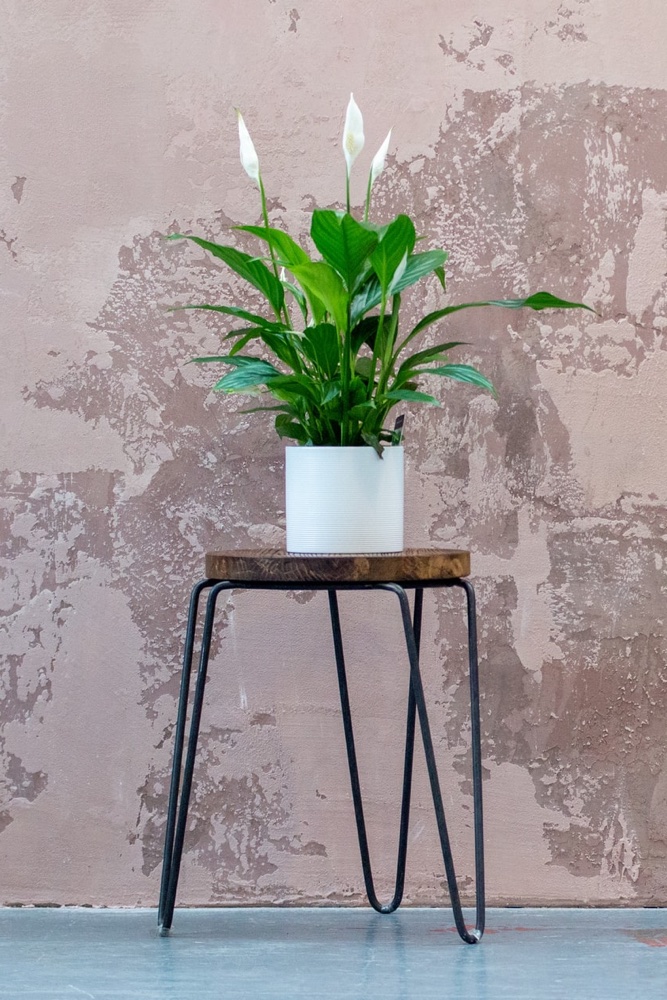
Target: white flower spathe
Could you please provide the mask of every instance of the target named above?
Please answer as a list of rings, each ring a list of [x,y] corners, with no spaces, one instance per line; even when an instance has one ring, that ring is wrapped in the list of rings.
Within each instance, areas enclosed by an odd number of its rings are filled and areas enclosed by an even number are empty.
[[[348,176],[355,160],[363,148],[364,144],[363,120],[361,112],[354,99],[353,94],[351,94],[346,113],[342,144],[347,166]]]
[[[250,178],[256,182],[259,186],[260,182],[259,161],[255,148],[242,116],[240,110],[236,109],[238,123],[240,147],[240,158],[242,166]]]
[[[372,187],[375,181],[384,169],[390,141],[392,129],[390,129],[388,134],[372,161],[370,176],[370,183]]]

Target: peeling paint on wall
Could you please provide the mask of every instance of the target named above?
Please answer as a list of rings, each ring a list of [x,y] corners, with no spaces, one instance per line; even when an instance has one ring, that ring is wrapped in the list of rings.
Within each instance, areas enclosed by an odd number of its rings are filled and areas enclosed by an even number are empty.
[[[4,13],[9,50],[0,196],[0,267],[5,295],[0,428],[0,602],[0,861],[4,903],[153,904],[157,894],[186,596],[211,546],[282,544],[282,447],[266,422],[243,414],[244,402],[210,393],[210,374],[184,362],[218,345],[221,328],[210,317],[168,312],[166,307],[195,300],[253,298],[197,250],[162,238],[175,230],[221,238],[235,221],[257,221],[257,202],[237,163],[232,106],[242,104],[261,153],[273,219],[306,237],[304,208],[340,198],[339,125],[350,88],[366,112],[369,148],[394,122],[396,142],[374,204],[381,219],[407,208],[428,240],[451,249],[449,293],[453,301],[550,289],[592,304],[600,316],[479,312],[454,319],[447,330],[499,388],[499,401],[453,386],[442,410],[408,414],[408,543],[470,546],[479,603],[490,899],[502,903],[661,903],[667,889],[667,799],[665,613],[667,459],[663,429],[667,315],[667,96],[658,2],[614,20],[600,17],[603,2],[488,3],[481,17],[460,2],[406,20],[404,5],[384,4],[382,22],[367,45],[349,45],[351,6],[217,3],[114,2],[75,15],[66,3],[45,14],[30,5]],[[232,594],[221,603],[184,868],[182,899],[190,903],[361,902],[363,897],[326,614],[320,595]],[[407,665],[387,601],[373,597],[367,607],[341,600],[378,889],[391,893]],[[451,594],[431,598],[425,615],[424,666],[460,878],[472,894],[470,761],[463,617]],[[443,881],[424,767],[417,764],[407,901],[428,904],[443,898]],[[441,302],[434,286],[413,309]]]

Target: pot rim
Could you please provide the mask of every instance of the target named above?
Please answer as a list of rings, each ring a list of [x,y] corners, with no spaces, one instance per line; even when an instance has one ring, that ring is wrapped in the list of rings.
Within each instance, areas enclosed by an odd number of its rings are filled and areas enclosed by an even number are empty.
[[[314,445],[285,445],[285,450],[291,450],[303,452],[312,451],[355,452],[368,451],[377,452],[371,445],[353,446],[342,446],[338,445],[334,446]],[[383,444],[383,449],[403,450],[403,444],[394,445],[392,444]]]

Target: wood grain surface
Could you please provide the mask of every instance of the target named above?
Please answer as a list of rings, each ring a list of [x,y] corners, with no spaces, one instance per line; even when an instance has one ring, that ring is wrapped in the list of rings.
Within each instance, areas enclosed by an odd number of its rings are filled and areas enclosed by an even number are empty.
[[[337,555],[320,555],[292,554],[279,549],[262,549],[213,552],[206,554],[206,575],[209,579],[252,582],[311,583],[362,583],[423,581],[464,577],[470,574],[470,555],[469,551],[429,548],[407,549],[400,553]]]

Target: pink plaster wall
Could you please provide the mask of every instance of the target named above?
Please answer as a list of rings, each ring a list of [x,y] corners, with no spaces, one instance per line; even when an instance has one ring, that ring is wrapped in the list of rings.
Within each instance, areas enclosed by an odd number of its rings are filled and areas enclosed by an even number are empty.
[[[451,299],[519,294],[542,287],[593,303],[602,319],[587,315],[466,315],[448,328],[499,387],[500,400],[453,386],[442,411],[409,414],[409,542],[471,547],[480,607],[489,897],[495,902],[664,904],[667,885],[667,665],[665,658],[667,283],[667,83],[664,0],[617,4],[599,0],[493,0],[471,3],[246,0],[22,1],[3,6],[0,201],[2,292],[1,441],[0,903],[146,904],[155,902],[185,599],[208,547],[282,542],[282,447],[263,420],[240,415],[244,403],[208,394],[209,373],[182,366],[191,354],[216,345],[216,325],[205,318],[167,315],[167,303],[236,293],[229,278],[190,247],[164,244],[160,235],[175,229],[221,237],[229,222],[257,220],[256,194],[238,165],[233,107],[241,105],[258,147],[274,220],[304,232],[306,208],[340,201],[344,174],[338,138],[350,89],[364,110],[371,153],[393,124],[394,146],[376,205],[382,217],[405,206],[436,245],[449,246]],[[320,596],[229,596],[213,667],[181,899],[188,902],[361,902],[362,895],[324,603]],[[394,861],[396,797],[406,679],[386,601],[342,601],[374,851],[385,892]],[[443,598],[427,606],[423,665],[438,718],[435,729],[462,883],[471,888],[469,752],[461,620]],[[444,882],[421,763],[410,844],[409,902],[437,902]],[[414,309],[440,300],[432,288]],[[352,192],[362,199],[365,163]]]

